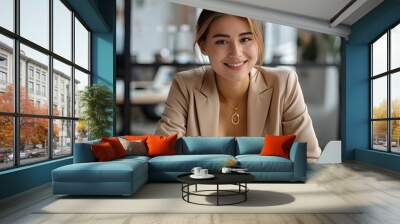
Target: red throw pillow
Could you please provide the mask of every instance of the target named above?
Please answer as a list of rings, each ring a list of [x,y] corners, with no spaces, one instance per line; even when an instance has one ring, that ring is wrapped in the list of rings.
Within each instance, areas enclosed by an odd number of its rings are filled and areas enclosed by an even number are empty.
[[[260,153],[260,155],[265,156],[278,156],[283,157],[289,159],[290,157],[290,149],[296,137],[295,135],[284,135],[280,136],[266,135],[264,138],[264,144],[262,149]]]
[[[103,143],[96,144],[92,144],[91,147],[91,149],[97,161],[107,161],[112,160],[117,158],[117,157],[113,148],[111,144],[107,142],[103,142]]]
[[[106,142],[110,143],[110,144],[114,150],[117,157],[118,158],[125,157],[126,155],[126,150],[125,150],[120,142],[117,137],[103,137],[101,140],[101,142]]]
[[[155,157],[153,156],[170,155],[175,155],[176,153],[175,145],[177,137],[176,133],[175,135],[169,136],[148,136],[146,141],[148,148],[148,156]]]

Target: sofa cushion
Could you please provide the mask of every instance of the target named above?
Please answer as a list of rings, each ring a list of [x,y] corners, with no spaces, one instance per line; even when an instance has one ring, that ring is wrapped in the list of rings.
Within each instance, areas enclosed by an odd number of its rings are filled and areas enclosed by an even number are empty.
[[[113,160],[118,158],[118,157],[115,152],[115,151],[110,143],[106,142],[104,142],[97,144],[93,144],[91,145],[91,149],[96,159],[96,161],[100,161],[100,162]]]
[[[230,155],[225,155],[219,154],[221,155],[211,154],[206,154],[204,155],[186,155],[164,156],[154,157],[149,160],[149,170],[153,172],[156,171],[171,172],[169,171],[180,172],[191,172],[192,167],[202,167],[208,169],[212,172],[218,171],[226,164],[229,159],[236,159]]]
[[[236,137],[236,143],[237,141],[236,148],[236,155],[253,154],[258,154],[260,153],[264,143],[264,138],[262,137]]]
[[[134,172],[143,172],[148,170],[143,167],[147,166],[146,162],[136,159],[131,159],[130,161],[124,160],[117,160],[105,162],[85,163],[80,163],[72,164],[60,167],[52,171],[53,177],[53,181],[64,182],[127,182],[132,181],[132,176]]]
[[[114,150],[115,154],[117,158],[121,158],[126,156],[126,152],[123,146],[119,140],[118,137],[104,137],[100,140],[103,142],[107,142],[111,145]]]
[[[247,168],[249,172],[292,172],[293,170],[293,163],[289,160],[282,157],[272,156],[249,155],[239,155],[235,157],[238,161],[241,168]]]
[[[175,155],[176,153],[176,146],[177,134],[169,136],[148,136],[146,141],[148,149],[148,156],[154,157],[155,156],[171,155]]]
[[[218,154],[235,155],[235,139],[232,137],[181,137],[179,145],[177,148],[177,154],[191,155],[208,154]]]
[[[283,157],[287,159],[289,159],[290,151],[290,149],[294,141],[295,141],[296,135],[281,135],[277,136],[269,135],[265,135],[264,140],[264,144],[262,149],[260,153],[260,155],[265,156],[278,156]]]
[[[126,155],[139,155],[143,156],[147,155],[147,150],[145,142],[141,140],[127,140],[124,138],[118,137],[119,140],[124,148],[126,152]]]

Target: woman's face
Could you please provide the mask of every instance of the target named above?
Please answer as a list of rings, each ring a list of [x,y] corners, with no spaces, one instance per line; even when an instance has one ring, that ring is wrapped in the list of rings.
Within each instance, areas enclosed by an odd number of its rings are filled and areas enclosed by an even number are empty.
[[[225,79],[233,81],[239,81],[244,79],[249,73],[251,69],[257,62],[258,48],[256,42],[246,19],[234,16],[230,16],[226,15],[218,18],[210,24],[209,30],[205,40],[200,45],[202,52],[208,56],[212,67],[217,74]]]

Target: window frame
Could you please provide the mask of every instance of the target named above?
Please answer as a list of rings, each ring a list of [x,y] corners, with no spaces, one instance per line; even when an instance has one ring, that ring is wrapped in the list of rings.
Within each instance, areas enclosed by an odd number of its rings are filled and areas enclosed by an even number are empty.
[[[384,152],[398,155],[400,152],[396,152],[392,151],[392,125],[391,125],[393,121],[400,121],[400,117],[392,117],[392,105],[391,93],[392,89],[391,82],[392,76],[399,72],[400,72],[400,67],[391,69],[391,30],[397,26],[400,26],[400,21],[397,21],[389,27],[385,29],[385,31],[380,34],[374,39],[368,43],[369,61],[369,79],[368,77],[369,85],[369,149],[375,151]],[[373,118],[373,81],[377,79],[382,77],[386,77],[387,96],[387,103],[386,108],[387,112],[385,118]],[[373,70],[373,44],[386,34],[387,36],[387,60],[386,71],[382,73],[376,74],[374,77]],[[386,143],[386,151],[374,148],[374,143],[373,122],[377,121],[386,121],[386,136],[387,134]]]
[[[75,139],[75,130],[76,122],[80,118],[75,116],[75,108],[71,107],[71,115],[59,116],[53,115],[53,69],[53,58],[71,67],[71,101],[71,105],[74,105],[76,96],[74,85],[75,79],[75,68],[89,76],[88,86],[92,86],[92,69],[91,54],[92,46],[91,42],[92,32],[84,21],[72,8],[65,0],[59,0],[71,13],[70,24],[71,22],[71,59],[67,59],[53,51],[53,33],[54,31],[53,26],[54,22],[53,13],[53,0],[47,0],[49,5],[49,45],[48,49],[20,35],[20,0],[13,0],[14,19],[14,30],[12,31],[0,26],[0,35],[12,39],[14,45],[12,54],[13,60],[11,71],[14,79],[14,97],[13,101],[14,112],[0,112],[0,116],[8,117],[9,115],[13,120],[13,150],[14,158],[13,165],[9,167],[0,168],[0,172],[25,166],[27,166],[52,160],[73,156]],[[21,63],[20,48],[21,44],[48,56],[48,65],[47,82],[45,85],[45,93],[48,97],[48,111],[46,115],[21,113],[20,110],[20,68]],[[21,164],[20,151],[20,118],[43,118],[47,119],[48,125],[47,147],[48,153],[43,159],[37,162],[33,162]],[[58,120],[67,121],[71,121],[71,153],[67,155],[55,156],[53,154],[55,148],[53,145],[53,123]],[[75,27],[74,23],[76,17],[88,32],[88,70],[75,63]],[[39,80],[35,79],[37,70],[33,66],[33,80],[30,76],[30,66],[27,62],[26,75],[26,82],[32,81],[34,86],[34,92],[36,92],[35,85],[40,83],[40,93],[38,96],[42,97],[42,71],[39,72]]]

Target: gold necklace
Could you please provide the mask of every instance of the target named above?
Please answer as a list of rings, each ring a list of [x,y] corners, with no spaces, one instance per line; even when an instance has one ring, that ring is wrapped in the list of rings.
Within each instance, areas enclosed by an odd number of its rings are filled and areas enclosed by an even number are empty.
[[[231,123],[235,126],[239,125],[240,123],[240,114],[238,112],[239,108],[244,100],[243,100],[237,105],[237,106],[233,108],[234,110],[233,114],[231,116]],[[245,93],[243,99],[248,95],[246,94]]]
[[[236,107],[234,107],[234,112],[231,117],[231,123],[235,126],[239,125],[240,121],[240,114],[236,111],[238,111],[238,106]]]

